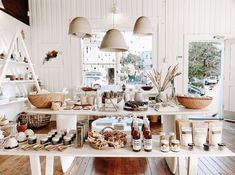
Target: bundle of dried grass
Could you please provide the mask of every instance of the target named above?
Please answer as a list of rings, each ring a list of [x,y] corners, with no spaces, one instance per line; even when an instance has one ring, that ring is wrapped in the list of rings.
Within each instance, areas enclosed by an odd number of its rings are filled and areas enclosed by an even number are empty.
[[[150,79],[152,82],[154,86],[155,86],[159,93],[164,91],[171,86],[171,83],[174,79],[176,77],[182,74],[178,72],[178,64],[174,66],[169,66],[169,67],[163,82],[162,81],[162,71],[159,72],[153,69],[154,70],[148,73],[147,74]]]

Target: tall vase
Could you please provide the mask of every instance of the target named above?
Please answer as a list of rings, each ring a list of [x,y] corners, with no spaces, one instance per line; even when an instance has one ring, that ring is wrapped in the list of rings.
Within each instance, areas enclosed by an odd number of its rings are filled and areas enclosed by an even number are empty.
[[[160,91],[157,95],[155,99],[157,103],[164,102],[167,100],[166,93],[164,91]]]

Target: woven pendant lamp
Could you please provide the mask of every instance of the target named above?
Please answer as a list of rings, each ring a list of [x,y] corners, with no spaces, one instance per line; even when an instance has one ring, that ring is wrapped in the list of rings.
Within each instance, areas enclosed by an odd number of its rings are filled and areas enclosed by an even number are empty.
[[[133,33],[135,35],[143,36],[147,36],[152,35],[153,31],[152,30],[152,26],[150,21],[148,17],[144,16],[143,15],[143,0],[142,1],[142,16],[139,17],[136,21],[134,26]]]
[[[116,7],[113,0],[113,29],[109,29],[106,33],[101,43],[100,48],[101,51],[112,52],[124,52],[128,50],[128,46],[127,46],[124,38],[122,34],[118,29],[114,29],[114,15],[116,12]]]
[[[69,35],[70,35],[80,38],[88,38],[92,36],[91,31],[91,27],[87,19],[88,18],[82,17],[78,17],[74,18],[70,23],[69,28]]]

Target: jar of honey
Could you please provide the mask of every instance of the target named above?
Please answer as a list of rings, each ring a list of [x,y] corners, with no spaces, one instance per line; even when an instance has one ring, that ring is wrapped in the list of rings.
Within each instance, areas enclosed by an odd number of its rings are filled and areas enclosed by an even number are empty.
[[[161,151],[164,152],[169,152],[170,151],[169,142],[168,140],[162,140],[161,143]]]

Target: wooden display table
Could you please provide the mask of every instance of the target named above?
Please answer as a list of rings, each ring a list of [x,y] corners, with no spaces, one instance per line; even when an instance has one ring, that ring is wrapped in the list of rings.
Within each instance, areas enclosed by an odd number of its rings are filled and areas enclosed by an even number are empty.
[[[52,114],[56,115],[57,127],[58,130],[65,129],[69,130],[72,129],[76,129],[76,123],[78,119],[79,121],[80,116],[102,116],[125,115],[148,116],[157,115],[161,115],[162,119],[162,130],[167,133],[171,132],[175,132],[175,121],[176,119],[187,118],[187,116],[196,115],[206,116],[215,114],[216,112],[216,108],[215,110],[207,109],[207,108],[199,110],[189,109],[187,109],[183,107],[177,107],[179,108],[175,110],[165,111],[157,111],[154,109],[149,107],[147,111],[136,111],[132,112],[123,110],[123,104],[120,104],[118,111],[112,112],[92,110],[66,110],[60,109],[62,110],[55,111],[48,109],[39,109],[35,108],[26,110],[26,112],[36,114]],[[66,172],[70,167],[75,157],[76,156],[70,156],[70,158],[67,154],[66,157],[61,157],[61,163],[63,172]],[[172,158],[167,158],[166,160],[171,171],[174,173],[176,172],[177,163],[176,159],[172,160]],[[124,157],[129,157],[128,154],[123,154]],[[163,157],[167,157],[166,154],[162,154]],[[155,157],[159,157],[159,154],[156,154]],[[91,155],[92,157],[96,157],[96,155]],[[102,154],[106,157],[108,155]],[[102,152],[100,154],[104,153],[106,152]],[[114,157],[117,155],[113,155]],[[137,155],[140,156],[140,154]],[[151,155],[153,154],[148,154]]]

